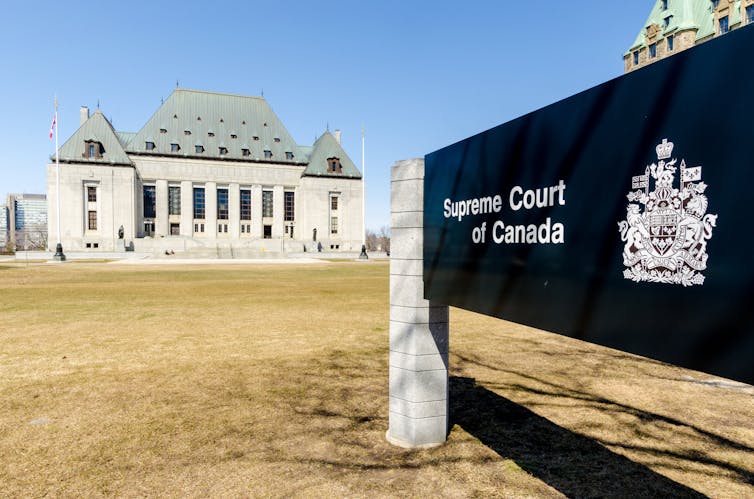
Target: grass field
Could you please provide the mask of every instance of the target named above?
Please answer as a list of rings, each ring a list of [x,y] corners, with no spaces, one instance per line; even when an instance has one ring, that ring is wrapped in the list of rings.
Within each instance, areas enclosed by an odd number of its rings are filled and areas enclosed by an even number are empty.
[[[447,445],[432,450],[408,451],[387,444],[388,264],[377,262],[363,264],[350,262],[292,266],[197,266],[185,268],[101,264],[30,265],[0,264],[0,497],[80,496],[260,496],[545,497],[572,496],[668,497],[675,496],[754,497],[754,388],[703,382],[708,376],[458,310],[451,310],[451,402],[453,427]]]

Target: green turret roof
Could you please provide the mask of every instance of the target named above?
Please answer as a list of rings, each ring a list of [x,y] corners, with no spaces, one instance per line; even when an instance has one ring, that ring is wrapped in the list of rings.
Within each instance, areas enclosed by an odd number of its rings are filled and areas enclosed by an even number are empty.
[[[657,24],[661,30],[660,37],[688,30],[696,30],[695,40],[701,40],[715,34],[714,24],[713,3],[709,0],[667,0],[667,9],[663,9],[663,0],[656,0],[654,6],[636,39],[625,55],[637,49],[647,46],[646,38],[647,30],[652,24]],[[740,21],[740,0],[735,0],[731,21],[731,27]],[[666,27],[665,22],[668,17],[670,22]]]
[[[121,141],[110,123],[98,109],[59,149],[59,160],[64,161],[69,161],[99,164],[133,165],[125,152]],[[88,142],[100,143],[103,150],[101,157],[89,157],[86,147]]]
[[[308,165],[303,175],[316,176],[327,176],[349,178],[362,178],[361,174],[355,165],[332,134],[328,130],[316,141],[310,154],[308,160]],[[328,159],[336,158],[340,160],[341,172],[335,172],[329,171],[329,164]]]

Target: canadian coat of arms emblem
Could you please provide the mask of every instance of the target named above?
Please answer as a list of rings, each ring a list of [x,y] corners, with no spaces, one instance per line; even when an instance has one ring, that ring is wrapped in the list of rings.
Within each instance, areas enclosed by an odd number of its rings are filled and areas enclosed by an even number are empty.
[[[623,260],[626,267],[623,274],[625,278],[638,282],[642,281],[677,284],[685,286],[702,285],[705,278],[702,273],[707,267],[706,245],[716,224],[717,215],[707,214],[708,200],[704,193],[708,185],[701,181],[702,166],[688,168],[682,158],[678,169],[676,158],[671,159],[674,144],[665,139],[656,148],[658,163],[647,166],[644,174],[632,178],[632,191],[628,194],[627,219],[618,223],[621,238],[624,243]],[[679,189],[674,186],[676,173],[679,169]],[[654,190],[650,192],[650,183],[654,184]]]

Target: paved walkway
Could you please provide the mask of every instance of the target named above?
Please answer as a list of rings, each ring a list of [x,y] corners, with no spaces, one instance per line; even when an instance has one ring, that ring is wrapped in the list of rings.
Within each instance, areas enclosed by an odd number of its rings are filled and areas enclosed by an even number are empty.
[[[167,258],[126,259],[108,262],[109,265],[209,265],[266,264],[328,264],[328,261],[324,260],[309,258],[286,258],[288,259],[274,258],[244,259],[230,259],[196,258],[192,259],[186,258]]]

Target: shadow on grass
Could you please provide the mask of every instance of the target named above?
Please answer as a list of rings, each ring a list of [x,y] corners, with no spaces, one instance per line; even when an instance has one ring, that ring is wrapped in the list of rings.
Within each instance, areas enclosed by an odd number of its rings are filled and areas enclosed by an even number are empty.
[[[527,409],[475,383],[474,379],[459,377],[450,377],[451,422],[461,427],[504,458],[512,459],[524,470],[569,497],[706,497],[697,491],[675,482],[638,463],[632,461],[607,449],[596,441],[563,428]]]

